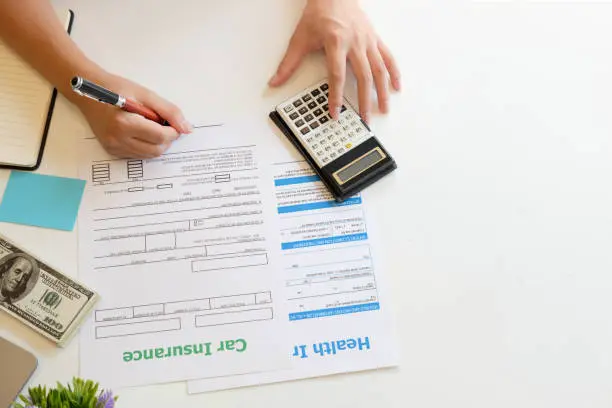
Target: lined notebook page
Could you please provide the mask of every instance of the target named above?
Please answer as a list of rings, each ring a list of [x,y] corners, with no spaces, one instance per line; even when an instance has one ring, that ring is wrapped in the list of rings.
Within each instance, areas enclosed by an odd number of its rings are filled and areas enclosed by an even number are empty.
[[[0,164],[32,167],[36,164],[43,140],[44,132],[53,92],[53,87],[36,71],[32,68],[0,39]],[[68,30],[72,13],[68,11],[64,25],[65,29]]]
[[[44,129],[53,89],[44,79],[7,46],[0,41],[0,163],[24,166],[32,166],[36,163],[41,145]]]

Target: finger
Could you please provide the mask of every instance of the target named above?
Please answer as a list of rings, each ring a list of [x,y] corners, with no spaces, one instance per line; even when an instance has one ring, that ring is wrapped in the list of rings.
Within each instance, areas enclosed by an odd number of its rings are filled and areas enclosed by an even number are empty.
[[[361,50],[357,50],[350,53],[349,58],[350,61],[357,80],[358,90],[359,107],[360,115],[367,124],[369,120],[371,97],[371,90],[373,82],[372,74],[366,52]]]
[[[149,143],[143,141],[139,139],[132,139],[134,138],[125,140],[125,147],[124,151],[129,154],[130,157],[135,158],[153,158],[158,157],[164,153],[170,146],[170,144],[160,144],[156,145]]]
[[[284,57],[279,65],[275,74],[269,81],[269,86],[279,86],[286,82],[295,72],[300,65],[307,51],[307,45],[305,37],[301,33],[299,26],[291,39]]]
[[[387,77],[388,75],[384,62],[377,48],[369,48],[367,55],[377,92],[378,105],[380,112],[387,113],[388,109],[389,96],[388,81]]]
[[[333,119],[339,120],[340,110],[343,104],[343,93],[345,84],[346,72],[346,62],[347,54],[339,42],[327,44],[325,48],[329,75],[329,96],[328,101],[330,114]]]
[[[401,89],[401,75],[396,62],[392,54],[388,48],[383,42],[379,40],[378,44],[378,48],[381,56],[384,62],[391,79],[391,83],[394,89],[398,91]]]
[[[130,138],[138,139],[143,142],[155,145],[159,145],[171,143],[178,138],[180,134],[172,127],[168,126],[164,126],[135,114],[128,114],[126,113],[123,119],[125,122],[123,132],[129,134]]]
[[[152,91],[147,92],[141,101],[141,102],[155,111],[163,118],[170,123],[170,124],[178,133],[190,133],[193,131],[193,127],[185,118],[181,110],[177,106],[162,98]]]

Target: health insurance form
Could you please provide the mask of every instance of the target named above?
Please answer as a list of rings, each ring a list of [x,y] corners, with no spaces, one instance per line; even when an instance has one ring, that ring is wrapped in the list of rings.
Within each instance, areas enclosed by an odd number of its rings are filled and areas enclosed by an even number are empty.
[[[117,160],[107,155],[95,138],[82,141],[80,175],[88,181],[79,218],[79,278],[100,293],[101,299],[91,317],[81,329],[81,376],[98,380],[106,386],[120,387],[236,374],[287,367],[282,348],[286,343],[282,288],[282,269],[278,263],[279,242],[274,211],[272,184],[262,178],[261,148],[255,144],[252,130],[221,125],[198,129],[192,134],[183,137],[162,157],[149,160]]]
[[[283,318],[289,329],[284,346],[286,359],[291,363],[291,369],[189,381],[188,387],[189,394],[230,388],[372,369],[397,365],[398,356],[388,298],[384,286],[384,264],[377,255],[373,227],[366,220],[366,209],[361,195],[348,199],[341,205],[336,204],[327,190],[293,148],[269,149],[270,178],[274,185],[276,214],[280,225],[279,235],[281,239],[284,298],[288,311]],[[283,146],[276,141],[272,146]]]

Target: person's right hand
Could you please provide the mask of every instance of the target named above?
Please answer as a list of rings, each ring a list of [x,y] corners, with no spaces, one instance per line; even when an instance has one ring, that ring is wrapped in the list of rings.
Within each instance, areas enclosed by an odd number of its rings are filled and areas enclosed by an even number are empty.
[[[118,108],[81,97],[75,102],[84,115],[93,131],[103,146],[110,154],[122,158],[153,158],[162,155],[181,134],[191,133],[192,127],[185,119],[180,109],[173,104],[162,98],[152,91],[124,78],[111,75],[97,81],[100,85],[124,96],[132,98],[152,109],[169,122],[172,126],[163,126],[139,115],[126,112]]]
[[[369,122],[371,109],[370,102],[372,87],[376,88],[380,112],[387,113],[389,104],[389,84],[399,92],[401,85],[400,72],[393,56],[388,48],[378,36],[364,11],[361,8],[357,0],[308,0],[302,16],[291,39],[284,57],[270,82],[270,86],[279,86],[286,82],[298,68],[306,54],[322,49],[326,52],[329,75],[329,110],[332,118],[339,119],[343,98],[347,60],[350,64],[358,81],[359,113],[365,122]]]

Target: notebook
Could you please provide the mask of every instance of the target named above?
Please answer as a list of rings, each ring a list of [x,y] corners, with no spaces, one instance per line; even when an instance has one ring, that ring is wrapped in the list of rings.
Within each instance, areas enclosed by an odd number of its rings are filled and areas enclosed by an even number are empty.
[[[24,170],[36,170],[40,165],[57,95],[57,91],[36,71],[32,68],[0,39],[0,168],[10,168]],[[69,9],[65,22],[65,28],[70,34],[74,17],[74,13]]]

